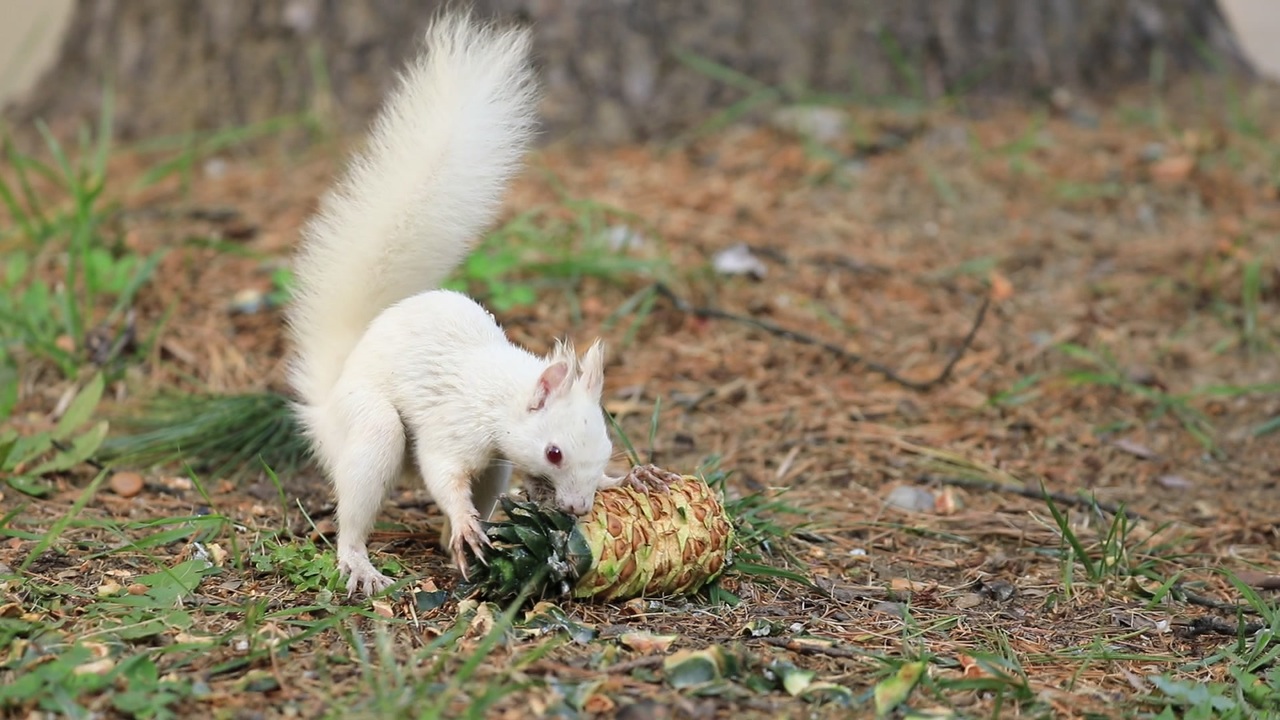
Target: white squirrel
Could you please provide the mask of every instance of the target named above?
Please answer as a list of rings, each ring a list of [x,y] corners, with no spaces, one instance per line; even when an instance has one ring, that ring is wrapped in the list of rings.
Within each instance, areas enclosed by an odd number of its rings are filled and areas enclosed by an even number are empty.
[[[561,342],[544,358],[512,344],[489,312],[463,294],[438,289],[497,215],[510,177],[516,173],[534,133],[538,92],[529,58],[531,41],[527,30],[497,28],[460,14],[438,18],[426,32],[424,53],[408,64],[373,124],[366,148],[352,159],[343,179],[322,197],[317,212],[305,226],[295,266],[296,293],[286,313],[294,351],[289,379],[300,400],[296,408],[312,447],[336,491],[339,571],[347,577],[348,595],[358,588],[371,595],[392,583],[371,564],[365,543],[391,485],[416,468],[447,520],[442,540],[465,577],[467,546],[482,560],[487,540],[480,527],[508,486],[513,463],[531,477],[529,495],[581,516],[590,510],[597,490],[623,481],[604,474],[613,451],[601,405],[604,351],[598,339],[579,361],[569,343]]]

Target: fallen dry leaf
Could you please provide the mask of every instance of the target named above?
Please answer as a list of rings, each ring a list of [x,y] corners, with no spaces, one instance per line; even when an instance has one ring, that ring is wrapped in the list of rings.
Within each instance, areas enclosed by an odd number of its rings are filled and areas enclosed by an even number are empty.
[[[1152,179],[1159,184],[1174,185],[1186,181],[1196,166],[1196,158],[1190,155],[1177,155],[1158,161],[1151,166],[1150,171]]]

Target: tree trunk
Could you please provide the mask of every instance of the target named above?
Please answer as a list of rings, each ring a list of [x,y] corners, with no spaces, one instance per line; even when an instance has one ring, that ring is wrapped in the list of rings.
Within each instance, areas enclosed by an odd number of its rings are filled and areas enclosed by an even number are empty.
[[[945,93],[1027,92],[1059,86],[1101,91],[1148,78],[1154,57],[1163,58],[1166,76],[1207,66],[1206,55],[1223,67],[1245,71],[1247,64],[1214,0],[478,0],[477,13],[533,22],[548,96],[543,111],[549,133],[597,142],[667,135],[770,86],[793,98],[805,91],[861,97],[890,95],[935,97]],[[444,2],[296,0],[80,0],[56,65],[14,114],[16,121],[94,118],[106,84],[114,90],[118,134],[126,138],[246,124],[285,114],[323,110],[345,130],[360,127],[368,119],[403,59],[414,50],[422,27]]]

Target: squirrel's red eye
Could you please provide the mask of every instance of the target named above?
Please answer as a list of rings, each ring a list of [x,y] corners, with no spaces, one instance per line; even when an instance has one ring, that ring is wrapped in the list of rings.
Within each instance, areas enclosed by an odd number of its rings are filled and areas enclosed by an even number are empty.
[[[554,445],[551,445],[546,448],[545,455],[547,461],[553,465],[558,466],[560,465],[563,459],[563,454],[559,447]]]

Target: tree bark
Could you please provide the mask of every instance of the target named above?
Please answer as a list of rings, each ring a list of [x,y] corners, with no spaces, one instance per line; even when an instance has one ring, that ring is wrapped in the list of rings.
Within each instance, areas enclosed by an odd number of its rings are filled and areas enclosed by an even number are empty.
[[[1154,57],[1162,58],[1166,77],[1212,65],[1247,72],[1246,62],[1215,0],[477,0],[476,14],[533,23],[547,96],[542,112],[550,135],[590,141],[615,141],[669,135],[768,86],[787,98],[814,92],[854,96],[1020,93],[1059,87],[1101,91],[1148,79]],[[365,124],[404,58],[415,50],[422,27],[446,2],[301,0],[80,0],[56,65],[13,113],[14,120],[93,120],[107,85],[116,99],[116,131],[125,139],[246,124],[285,114],[320,111],[347,130]],[[719,66],[741,74],[736,81],[715,70]]]

